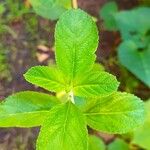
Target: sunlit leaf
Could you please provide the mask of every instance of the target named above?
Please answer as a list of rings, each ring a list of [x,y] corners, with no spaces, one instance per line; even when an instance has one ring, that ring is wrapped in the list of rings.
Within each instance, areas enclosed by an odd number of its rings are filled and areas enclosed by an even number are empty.
[[[106,72],[102,71],[92,71],[82,75],[81,74],[80,78],[77,78],[75,84],[74,82],[73,90],[74,94],[78,96],[87,97],[89,97],[102,96],[106,94],[110,94],[115,91],[117,91],[118,85],[119,87],[119,83],[116,78],[116,77]]]
[[[67,102],[67,103],[54,108],[50,111],[49,116],[45,122],[44,123],[41,129],[37,142],[37,150],[83,150],[87,150],[88,142],[86,126],[85,119],[81,113],[71,102]]]
[[[125,133],[133,130],[133,129],[138,127],[143,124],[145,114],[144,111],[144,107],[142,101],[137,97],[133,95],[125,93],[124,93],[117,92],[109,96],[105,97],[98,98],[94,100],[93,98],[89,99],[83,110],[85,115],[87,119],[87,122],[89,126],[97,130],[110,133]]]
[[[25,79],[29,82],[45,89],[50,91],[59,92],[65,90],[65,84],[64,77],[60,71],[54,67],[42,66],[36,66],[34,67],[33,67],[27,71],[24,75]]]
[[[47,94],[29,91],[24,91],[26,92],[20,92],[6,98],[5,101],[0,103],[0,127],[29,127],[40,126],[46,118],[48,114],[50,109],[54,106],[58,104],[59,104],[59,100],[56,98]]]
[[[88,14],[83,11],[79,9],[74,10],[74,9],[64,13],[60,18],[56,25],[55,36],[56,56],[56,61],[59,68],[66,76],[68,79],[69,84],[72,84],[74,78],[80,74],[91,69],[93,66],[96,57],[95,52],[98,45],[98,33],[96,25],[92,18]]]
[[[132,143],[137,145],[141,147],[142,148],[149,150],[150,150],[150,140],[149,142],[150,138],[150,99],[149,101],[145,103],[146,111],[146,118],[145,122],[143,126],[134,131],[133,139]]]

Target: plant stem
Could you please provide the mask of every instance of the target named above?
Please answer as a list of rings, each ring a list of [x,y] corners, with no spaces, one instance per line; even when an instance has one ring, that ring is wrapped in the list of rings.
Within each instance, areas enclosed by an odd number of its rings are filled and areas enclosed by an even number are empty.
[[[77,0],[72,0],[72,6],[75,10],[76,8],[77,10],[78,6]]]
[[[69,94],[70,99],[73,104],[75,103],[74,98],[73,92],[71,90]]]

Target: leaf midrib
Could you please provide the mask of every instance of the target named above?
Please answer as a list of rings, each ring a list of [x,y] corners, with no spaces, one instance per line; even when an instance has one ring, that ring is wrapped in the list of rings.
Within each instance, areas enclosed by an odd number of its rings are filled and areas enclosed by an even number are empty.
[[[34,76],[34,77],[30,75],[26,75],[25,78],[28,77],[30,77],[36,79],[43,80],[49,82],[53,82],[57,84],[59,83],[61,85],[65,86],[65,84],[59,81],[46,78],[38,77]]]
[[[142,112],[140,111],[142,110],[137,110],[139,109],[133,111],[129,111],[117,112],[110,112],[106,113],[106,112],[92,113],[85,113],[83,114],[87,116],[94,115],[118,115],[128,113],[134,113],[138,111]]]
[[[65,138],[65,134],[67,126],[68,118],[70,107],[71,103],[70,105],[70,102],[69,102],[66,113],[66,115],[63,127],[62,136],[62,148],[63,146],[64,141],[63,143],[63,141]]]
[[[8,113],[4,114],[6,115],[2,114],[3,115],[0,114],[1,117],[5,117],[6,118],[11,116],[20,115],[30,114],[43,113],[49,113],[49,111],[34,111],[32,112],[22,112],[10,113],[12,114]]]

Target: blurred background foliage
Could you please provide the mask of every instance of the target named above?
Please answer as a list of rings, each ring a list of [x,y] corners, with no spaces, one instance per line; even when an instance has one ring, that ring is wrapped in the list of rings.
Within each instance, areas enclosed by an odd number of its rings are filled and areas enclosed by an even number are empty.
[[[97,52],[97,63],[94,67],[99,70],[106,70],[111,73],[114,74],[121,83],[120,88],[121,91],[125,91],[133,93],[138,96],[144,101],[147,112],[147,117],[143,126],[135,131],[122,135],[109,135],[88,129],[90,134],[89,139],[90,144],[89,147],[90,150],[102,150],[106,149],[111,150],[139,150],[141,149],[150,150],[150,100],[148,100],[150,97],[150,18],[150,0],[89,0],[78,0],[78,4],[80,8],[88,12],[95,20],[99,29],[100,40]],[[42,90],[25,82],[22,75],[29,67],[36,65],[53,65],[55,62],[54,53],[55,49],[54,44],[54,32],[56,21],[62,13],[71,7],[70,0],[66,0],[65,6],[55,5],[55,9],[51,9],[51,1],[49,1],[49,6],[48,13],[42,9],[46,3],[41,3],[37,0],[0,0],[0,98],[1,100],[8,95],[21,90],[37,90],[41,91]],[[39,130],[38,128],[28,129],[18,129],[14,128],[12,129],[0,129],[0,150],[34,150],[36,137]],[[40,11],[36,9],[38,3],[41,7]]]

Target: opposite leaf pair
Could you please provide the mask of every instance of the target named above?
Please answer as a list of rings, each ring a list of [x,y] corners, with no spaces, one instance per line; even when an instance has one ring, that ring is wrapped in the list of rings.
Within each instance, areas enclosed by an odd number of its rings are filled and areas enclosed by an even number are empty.
[[[30,82],[51,91],[56,92],[64,91],[68,92],[72,91],[75,96],[88,97],[103,96],[101,95],[109,94],[117,90],[119,83],[113,75],[103,72],[93,70],[93,67],[96,56],[95,57],[95,52],[98,45],[98,33],[97,28],[92,18],[82,11],[80,10],[72,10],[66,12],[59,20],[56,26],[55,35],[56,56],[56,60],[57,66],[59,70],[57,68],[40,66],[34,67],[29,70],[25,75],[25,79]]]
[[[21,92],[7,98],[5,102],[1,104],[0,109],[0,126],[5,127],[15,126],[19,127],[29,127],[42,125],[40,133],[37,142],[37,150],[49,150],[51,149],[56,150],[60,149],[69,150],[88,150],[88,138],[87,125],[98,130],[111,133],[125,133],[140,125],[144,120],[144,107],[142,102],[140,99],[133,95],[125,93],[117,92],[117,89],[119,84],[115,77],[103,71],[97,71],[93,69],[95,58],[95,53],[98,42],[98,34],[96,26],[91,17],[81,10],[77,9],[78,10],[69,10],[63,14],[57,24],[55,32],[56,60],[57,66],[59,69],[52,67],[37,66],[32,68],[24,75],[26,80],[34,84],[53,92],[66,92],[67,99],[63,101],[49,95],[35,92]],[[80,104],[76,102],[76,96],[79,96]]]

